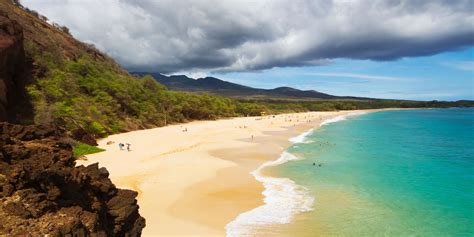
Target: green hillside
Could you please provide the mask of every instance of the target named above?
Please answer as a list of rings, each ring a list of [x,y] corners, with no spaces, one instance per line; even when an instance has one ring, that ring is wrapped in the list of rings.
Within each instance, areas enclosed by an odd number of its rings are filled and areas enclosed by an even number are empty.
[[[6,12],[9,18],[19,23],[23,29],[24,35],[24,46],[27,57],[32,60],[35,68],[32,82],[27,88],[34,110],[34,122],[39,124],[44,123],[54,123],[64,126],[68,129],[82,128],[97,137],[108,134],[165,125],[169,123],[181,122],[198,119],[214,119],[219,117],[236,116],[237,103],[229,99],[220,97],[200,96],[169,91],[150,77],[137,78],[130,75],[111,59],[93,47],[75,40],[68,32],[67,28],[59,26],[47,24],[44,17],[34,12],[16,6],[4,0],[0,5],[0,11]]]

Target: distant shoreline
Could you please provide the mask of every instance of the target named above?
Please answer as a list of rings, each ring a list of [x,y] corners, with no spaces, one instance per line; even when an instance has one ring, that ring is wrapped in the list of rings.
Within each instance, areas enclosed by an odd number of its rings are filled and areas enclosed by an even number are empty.
[[[365,112],[383,111],[391,109],[330,112],[314,112],[274,115],[263,117],[247,117],[209,121],[200,121],[126,133],[113,135],[99,141],[99,147],[106,149],[105,152],[89,155],[87,161],[78,161],[78,165],[96,163],[108,169],[112,180],[118,187],[134,189],[139,192],[138,201],[141,215],[145,217],[147,225],[143,232],[144,236],[153,235],[187,235],[226,236],[225,226],[241,214],[264,204],[262,192],[265,188],[250,173],[266,162],[278,158],[291,144],[288,139],[312,128],[317,129],[324,120],[360,111]],[[131,151],[120,150],[117,143],[131,143]],[[115,142],[107,146],[110,141]]]

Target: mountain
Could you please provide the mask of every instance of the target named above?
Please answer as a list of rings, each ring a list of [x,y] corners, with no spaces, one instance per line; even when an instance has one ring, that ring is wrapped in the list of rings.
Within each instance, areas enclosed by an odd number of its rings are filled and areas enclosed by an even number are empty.
[[[262,89],[249,87],[226,81],[213,77],[208,77],[195,79],[182,75],[176,75],[168,76],[158,73],[135,72],[131,72],[132,74],[141,76],[150,75],[154,77],[158,82],[164,85],[170,90],[192,92],[203,93],[207,93],[215,95],[234,97],[250,97],[279,98],[312,99],[351,99],[370,100],[370,98],[343,96],[335,96],[323,93],[313,90],[301,90],[289,87],[280,87],[272,89]]]

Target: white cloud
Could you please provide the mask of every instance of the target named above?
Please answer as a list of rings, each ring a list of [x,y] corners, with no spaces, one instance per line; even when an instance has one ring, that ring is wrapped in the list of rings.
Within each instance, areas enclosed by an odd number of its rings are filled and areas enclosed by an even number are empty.
[[[134,1],[116,0],[22,0],[24,5],[40,12],[56,22],[68,26],[76,37],[84,41],[92,42],[112,56],[129,70],[156,71],[170,73],[181,71],[243,71],[292,66],[317,65],[335,58],[344,58],[382,60],[392,60],[402,57],[430,55],[446,51],[455,50],[474,45],[474,17],[471,0],[448,0],[424,1],[405,0],[393,1],[371,0],[350,1],[346,0],[262,0],[258,1],[244,0],[138,0]]]

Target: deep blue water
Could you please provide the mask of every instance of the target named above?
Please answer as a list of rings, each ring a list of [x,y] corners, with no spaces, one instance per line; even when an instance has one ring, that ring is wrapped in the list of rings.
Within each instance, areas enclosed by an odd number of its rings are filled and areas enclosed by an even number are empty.
[[[325,125],[307,137],[307,143],[296,144],[288,150],[302,159],[281,165],[272,170],[274,175],[291,178],[298,184],[305,186],[316,199],[314,211],[299,215],[289,228],[312,235],[369,236],[474,236],[474,109],[434,109],[430,110],[415,110],[385,111],[350,117],[346,120]]]

